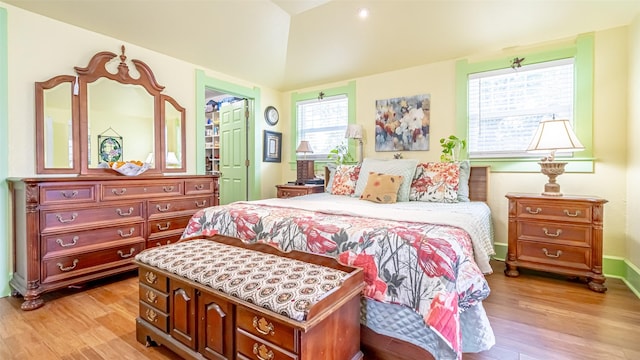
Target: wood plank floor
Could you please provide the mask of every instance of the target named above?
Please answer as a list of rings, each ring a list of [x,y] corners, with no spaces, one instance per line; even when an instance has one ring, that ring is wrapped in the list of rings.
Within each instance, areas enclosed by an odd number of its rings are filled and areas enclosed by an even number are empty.
[[[514,359],[640,359],[640,300],[619,279],[608,279],[606,283],[609,289],[606,294],[599,294],[588,290],[585,284],[568,281],[560,277],[526,271],[518,278],[507,278],[502,273],[505,264],[493,261],[495,273],[487,277],[493,292],[484,303],[498,342],[491,350],[478,354],[464,354],[464,360],[491,359],[507,360]],[[8,297],[0,299],[0,360],[48,359],[179,359],[176,355],[162,348],[147,348],[135,340],[135,320],[138,310],[137,278],[129,275],[90,285],[81,291],[70,289],[45,295],[46,304],[43,308],[29,312],[20,311],[21,299]]]

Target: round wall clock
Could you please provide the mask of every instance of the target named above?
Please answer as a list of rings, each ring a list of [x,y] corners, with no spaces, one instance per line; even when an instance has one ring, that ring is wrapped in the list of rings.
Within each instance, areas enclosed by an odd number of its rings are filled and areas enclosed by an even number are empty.
[[[279,119],[279,114],[276,108],[272,106],[267,106],[264,113],[265,119],[266,122],[270,125],[275,125],[278,123]]]

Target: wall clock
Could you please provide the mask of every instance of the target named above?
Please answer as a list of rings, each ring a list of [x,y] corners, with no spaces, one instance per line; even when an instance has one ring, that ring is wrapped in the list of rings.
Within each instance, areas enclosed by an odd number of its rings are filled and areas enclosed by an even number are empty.
[[[279,114],[276,108],[272,106],[267,106],[264,113],[265,119],[266,122],[270,125],[275,125],[278,123],[279,119]]]

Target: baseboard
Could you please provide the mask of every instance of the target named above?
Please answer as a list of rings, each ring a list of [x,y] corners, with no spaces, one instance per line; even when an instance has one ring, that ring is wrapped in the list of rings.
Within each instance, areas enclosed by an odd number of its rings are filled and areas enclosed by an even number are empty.
[[[603,272],[606,277],[621,279],[638,298],[640,298],[640,268],[639,268],[624,258],[611,256],[603,256]],[[507,244],[503,243],[494,243],[494,249],[496,253],[493,258],[500,261],[504,261],[507,253]]]

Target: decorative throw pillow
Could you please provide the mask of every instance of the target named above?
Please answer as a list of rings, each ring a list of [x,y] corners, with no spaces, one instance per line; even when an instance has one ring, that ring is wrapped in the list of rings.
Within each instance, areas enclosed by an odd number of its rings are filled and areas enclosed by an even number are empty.
[[[460,176],[460,163],[429,162],[418,164],[410,189],[410,194],[409,199],[413,201],[440,202],[451,203],[458,202],[458,192]]]
[[[352,195],[354,192],[361,168],[360,165],[339,165],[336,170],[334,176],[333,182],[331,188],[331,194],[338,195]]]
[[[459,202],[470,202],[469,196],[470,188],[469,190],[470,167],[470,162],[467,160],[460,162],[460,171],[459,182],[458,193],[457,197]]]
[[[359,199],[380,203],[396,203],[398,191],[402,183],[403,177],[399,175],[392,175],[370,172],[368,178],[366,186]]]
[[[418,163],[418,159],[392,159],[388,160],[382,159],[365,158],[362,163],[361,174],[356,185],[356,190],[354,196],[359,197],[366,186],[368,180],[368,176],[370,172],[387,174],[392,175],[399,175],[403,177],[403,182],[399,189],[397,201],[402,202],[409,201],[410,186]]]

